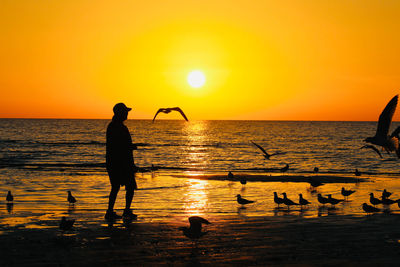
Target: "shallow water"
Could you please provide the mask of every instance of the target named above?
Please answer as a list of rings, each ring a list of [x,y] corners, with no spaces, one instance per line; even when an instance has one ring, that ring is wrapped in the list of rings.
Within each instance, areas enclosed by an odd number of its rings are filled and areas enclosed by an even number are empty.
[[[400,173],[398,169],[399,162],[394,156],[386,155],[381,159],[370,150],[360,150],[364,138],[374,134],[376,123],[368,122],[280,122],[258,121],[201,121],[197,122],[169,121],[128,121],[127,124],[132,133],[134,142],[143,144],[135,154],[136,165],[147,168],[153,164],[160,168],[155,172],[138,173],[137,178],[139,189],[135,195],[133,207],[141,222],[169,220],[184,221],[189,215],[201,215],[207,217],[218,215],[257,216],[283,216],[290,215],[305,217],[330,216],[345,214],[364,216],[361,204],[368,201],[370,191],[379,196],[384,188],[395,193],[392,198],[398,199]],[[4,195],[0,209],[0,223],[4,231],[9,227],[45,228],[56,227],[61,216],[69,216],[77,219],[77,223],[91,223],[102,218],[107,207],[109,184],[104,168],[106,120],[14,120],[0,120],[0,187]],[[361,170],[367,181],[358,183],[341,183],[327,184],[318,188],[319,193],[332,195],[336,198],[343,198],[340,194],[341,187],[357,190],[348,200],[337,205],[336,209],[320,208],[316,200],[316,193],[310,191],[308,183],[277,182],[249,182],[244,187],[239,182],[212,180],[201,180],[190,178],[196,174],[226,174],[229,169],[235,173],[259,174],[270,173],[275,176],[286,163],[290,164],[288,175],[303,175],[314,176],[312,169],[318,165],[321,174],[344,176],[352,176],[355,168]],[[297,207],[277,209],[273,201],[273,191],[287,193],[289,198],[297,202],[299,193],[313,203],[303,210]],[[281,151],[287,154],[264,159],[257,148],[251,144],[250,139],[272,152]],[[235,202],[237,194],[257,202],[243,208]],[[67,190],[71,190],[78,201],[73,207],[66,202]],[[11,190],[16,198],[11,207],[4,201],[7,190]],[[121,212],[124,202],[124,192],[120,191],[115,209]],[[392,204],[391,211],[397,213],[400,208]],[[186,177],[175,178],[175,173]]]

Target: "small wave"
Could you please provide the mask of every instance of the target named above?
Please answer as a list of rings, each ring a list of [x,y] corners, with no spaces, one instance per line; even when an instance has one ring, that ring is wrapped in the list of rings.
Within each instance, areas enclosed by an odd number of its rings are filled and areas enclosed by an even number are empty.
[[[137,189],[142,191],[146,190],[152,190],[167,189],[172,189],[186,187],[189,185],[182,185],[180,186],[171,186],[161,187],[157,187],[141,188]]]

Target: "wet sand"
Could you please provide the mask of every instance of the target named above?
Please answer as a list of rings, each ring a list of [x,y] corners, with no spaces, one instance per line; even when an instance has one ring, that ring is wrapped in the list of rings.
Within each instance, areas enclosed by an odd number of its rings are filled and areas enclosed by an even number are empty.
[[[213,223],[204,228],[210,232],[195,243],[183,236],[178,227],[184,225],[185,221],[148,223],[134,222],[125,224],[120,221],[112,226],[105,225],[101,214],[91,214],[91,220],[83,224],[78,222],[72,230],[63,233],[58,229],[56,221],[46,221],[47,229],[15,229],[0,236],[1,266],[52,266],[56,265],[79,266],[99,265],[104,266],[117,266],[138,265],[143,266],[165,265],[188,266],[242,265],[277,266],[336,266],[340,264],[355,266],[364,266],[397,264],[400,257],[400,230],[398,226],[400,216],[392,214],[378,214],[371,216],[356,217],[352,216],[329,216],[308,219],[297,216],[259,217],[225,216],[207,217]]]

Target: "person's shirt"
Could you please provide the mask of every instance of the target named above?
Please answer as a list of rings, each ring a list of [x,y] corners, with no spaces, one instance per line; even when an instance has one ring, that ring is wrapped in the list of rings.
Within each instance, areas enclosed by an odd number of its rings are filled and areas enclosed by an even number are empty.
[[[122,121],[112,120],[109,124],[107,128],[106,139],[106,162],[108,166],[119,166],[130,165],[134,166],[134,160],[132,150],[133,146],[131,136],[128,128],[124,125]]]

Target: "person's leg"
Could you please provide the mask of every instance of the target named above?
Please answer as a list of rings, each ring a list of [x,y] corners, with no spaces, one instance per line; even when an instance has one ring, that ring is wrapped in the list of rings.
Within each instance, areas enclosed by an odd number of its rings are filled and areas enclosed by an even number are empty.
[[[134,193],[134,189],[132,185],[126,185],[126,192],[125,199],[126,201],[125,210],[130,210],[131,204],[133,199]]]
[[[120,186],[119,184],[112,184],[111,187],[110,195],[109,196],[108,211],[113,211],[114,207],[118,192],[119,192]]]

